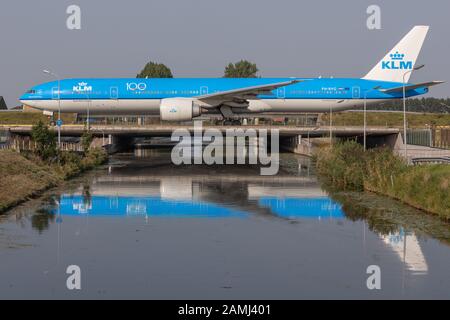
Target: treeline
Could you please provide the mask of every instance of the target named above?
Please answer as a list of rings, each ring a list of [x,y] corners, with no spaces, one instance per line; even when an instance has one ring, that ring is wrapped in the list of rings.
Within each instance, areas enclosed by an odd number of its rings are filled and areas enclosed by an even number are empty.
[[[254,78],[258,77],[258,71],[257,65],[246,60],[241,60],[235,63],[230,63],[225,67],[223,77],[228,78]],[[144,67],[136,76],[138,78],[173,78],[172,72],[170,68],[163,64],[150,61]]]
[[[450,98],[445,99],[441,99],[429,97],[427,98],[411,98],[407,100],[407,111],[410,112],[433,113],[450,113]],[[393,100],[392,101],[369,107],[368,106],[368,110],[399,111],[403,111],[403,99]]]

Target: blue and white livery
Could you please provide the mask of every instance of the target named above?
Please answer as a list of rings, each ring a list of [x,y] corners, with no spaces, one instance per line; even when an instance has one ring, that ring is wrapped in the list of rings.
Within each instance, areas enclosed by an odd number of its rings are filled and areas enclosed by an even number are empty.
[[[125,79],[68,79],[46,83],[33,87],[20,98],[22,104],[48,112],[86,113],[102,115],[159,115],[162,120],[175,121],[190,120],[198,116],[221,115],[227,119],[257,116],[269,113],[284,114],[288,115],[298,113],[340,111],[362,107],[366,98],[367,105],[403,97],[403,84],[405,83],[406,98],[426,94],[430,86],[442,83],[437,81],[415,84],[408,83],[429,28],[428,26],[415,26],[364,78],[257,78],[235,79],[228,78],[144,79],[135,78]]]

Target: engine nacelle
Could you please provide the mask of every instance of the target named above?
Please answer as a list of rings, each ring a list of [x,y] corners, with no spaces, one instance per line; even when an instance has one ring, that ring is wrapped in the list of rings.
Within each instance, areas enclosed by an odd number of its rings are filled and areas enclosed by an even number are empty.
[[[161,120],[170,121],[183,121],[192,120],[193,118],[201,115],[201,109],[192,99],[186,98],[169,98],[161,100],[160,109],[160,114]]]

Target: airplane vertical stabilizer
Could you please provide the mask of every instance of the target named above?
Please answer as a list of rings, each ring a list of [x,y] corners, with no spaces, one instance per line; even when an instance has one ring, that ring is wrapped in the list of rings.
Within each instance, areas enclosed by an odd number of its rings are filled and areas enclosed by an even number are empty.
[[[403,77],[406,72],[413,69],[416,63],[423,44],[429,29],[429,26],[415,26],[392,50],[388,52],[384,58],[362,79],[396,82],[403,82]],[[410,72],[405,77],[405,82],[408,82],[412,72]]]

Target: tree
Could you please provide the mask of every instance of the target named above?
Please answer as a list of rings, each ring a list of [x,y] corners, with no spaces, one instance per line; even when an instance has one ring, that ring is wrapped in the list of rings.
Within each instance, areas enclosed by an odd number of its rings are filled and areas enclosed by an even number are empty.
[[[257,76],[257,72],[259,71],[256,65],[256,64],[250,62],[246,60],[242,60],[238,62],[233,64],[234,63],[229,63],[226,67],[224,73],[224,77],[227,78],[256,78]]]
[[[56,138],[54,132],[50,131],[47,125],[45,125],[41,120],[37,124],[32,127],[31,135],[32,139],[36,144],[37,149],[35,151],[39,156],[42,160],[48,160],[53,158],[57,156]]]
[[[430,97],[414,98],[408,99],[407,104],[407,110],[411,112],[441,113],[450,113],[450,99],[441,99]],[[403,103],[402,98],[398,100],[394,100],[368,107],[368,110],[380,110],[399,111],[403,111]]]
[[[148,62],[145,66],[141,71],[136,77],[139,78],[173,78],[173,76],[171,70],[166,65],[158,63],[152,62]]]
[[[93,140],[93,136],[91,132],[85,129],[81,137],[81,146],[82,144],[84,154],[87,154],[90,148],[91,144]]]
[[[44,208],[43,208],[36,210],[36,213],[31,216],[31,224],[33,229],[37,230],[40,235],[41,233],[49,228],[51,222],[55,221],[55,214],[50,211],[52,210]]]

